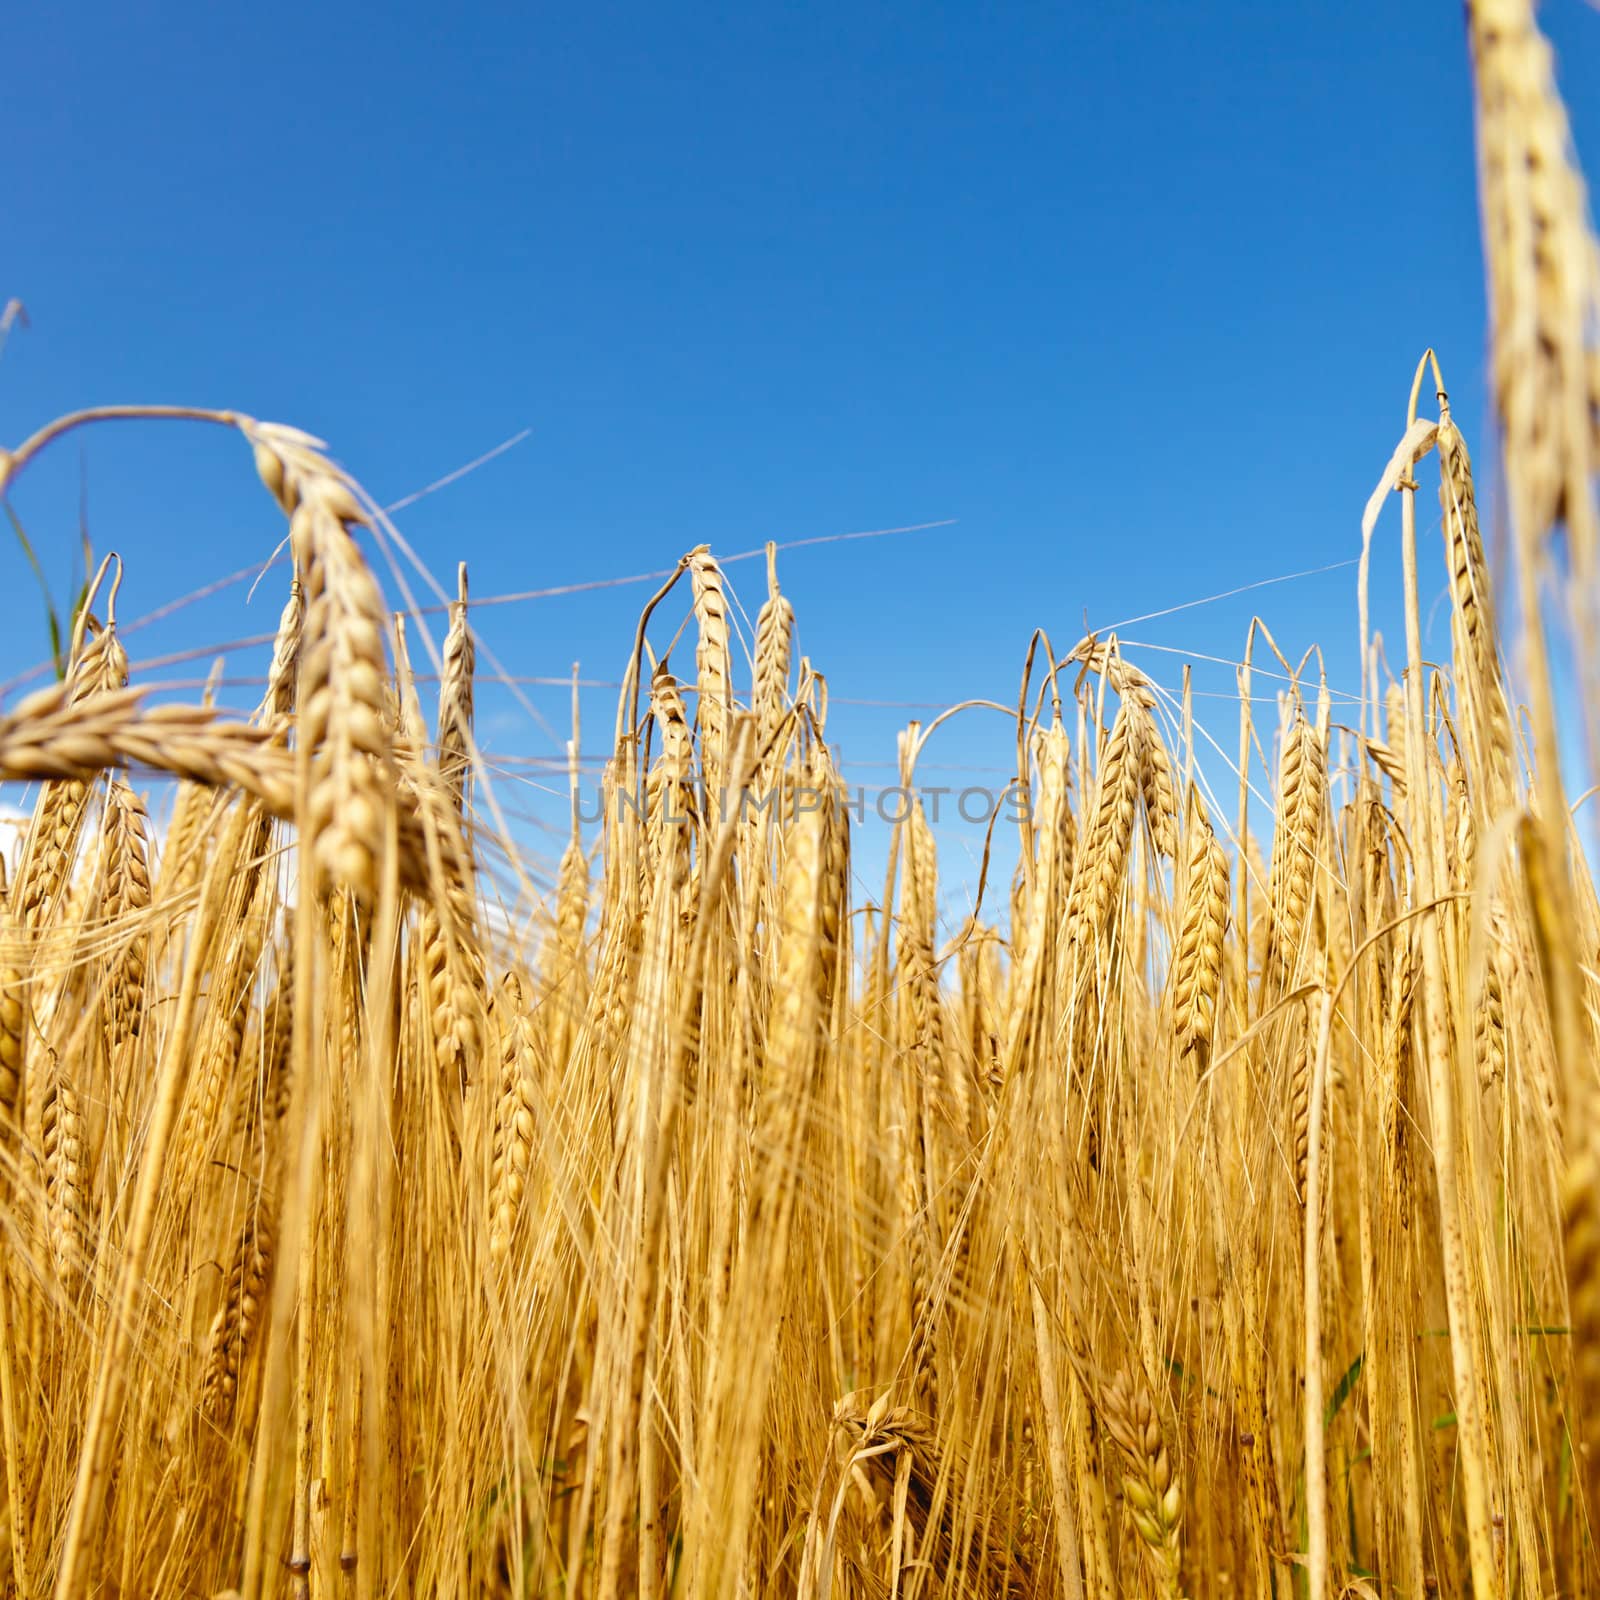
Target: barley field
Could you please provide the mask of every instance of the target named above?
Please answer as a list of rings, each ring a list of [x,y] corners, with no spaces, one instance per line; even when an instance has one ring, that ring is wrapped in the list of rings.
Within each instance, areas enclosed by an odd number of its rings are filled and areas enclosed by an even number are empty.
[[[31,809],[0,922],[0,1569],[9,1595],[931,1600],[1012,1597],[1575,1596],[1600,1594],[1600,911],[1589,855],[1600,604],[1600,260],[1548,50],[1526,0],[1468,5],[1490,291],[1494,493],[1482,490],[1433,352],[1372,403],[1396,418],[1393,459],[1376,462],[1348,628],[1363,641],[1360,701],[1337,706],[1315,658],[1286,660],[1263,620],[1239,644],[1239,725],[1199,732],[1193,694],[1158,688],[1107,635],[1017,641],[1016,790],[975,915],[944,937],[934,836],[920,798],[894,826],[881,895],[852,873],[853,811],[828,734],[826,666],[800,658],[774,552],[746,669],[721,568],[704,545],[687,553],[614,654],[627,665],[614,726],[581,734],[608,751],[602,826],[574,823],[554,882],[538,882],[500,821],[474,736],[474,638],[464,569],[429,706],[368,552],[383,515],[319,440],[236,413],[121,407],[66,416],[0,457],[0,487],[78,427],[155,414],[232,430],[286,520],[293,561],[263,700],[248,719],[155,700],[130,679],[109,561],[77,619],[63,680],[0,713],[0,773]],[[1421,597],[1447,586],[1452,658],[1423,659]],[[508,916],[484,881],[489,857],[526,886],[533,917]],[[1371,595],[1392,596],[1407,636],[1381,652],[1368,620]],[[913,797],[930,722],[900,736],[899,783]],[[1276,719],[1253,714],[1252,674],[1276,687]]]

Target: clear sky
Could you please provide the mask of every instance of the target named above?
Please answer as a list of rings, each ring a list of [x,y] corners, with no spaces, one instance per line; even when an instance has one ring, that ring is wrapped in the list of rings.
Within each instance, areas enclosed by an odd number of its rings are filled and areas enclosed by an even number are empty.
[[[0,356],[0,439],[82,404],[137,400],[231,406],[316,431],[382,502],[401,498],[526,428],[527,441],[396,519],[442,582],[465,557],[478,595],[547,588],[662,569],[697,541],[729,554],[784,540],[955,519],[923,533],[792,551],[780,564],[807,652],[831,679],[835,731],[857,782],[891,782],[895,729],[912,710],[845,703],[1010,697],[1034,625],[1066,649],[1081,631],[1358,554],[1360,510],[1401,430],[1413,363],[1434,342],[1483,467],[1484,314],[1464,25],[1455,4],[840,4],[208,6],[118,2],[15,7],[6,27],[4,295],[21,297],[32,319]],[[127,558],[126,619],[268,555],[283,530],[238,441],[200,428],[98,430],[41,462],[12,496],[60,595],[71,587],[82,489],[92,541]],[[1145,643],[1233,659],[1257,610],[1293,656],[1320,639],[1339,685],[1355,683],[1353,567],[1129,627]],[[616,680],[646,591],[635,585],[484,610],[484,642],[514,675]],[[241,583],[128,640],[136,659],[271,631],[283,591],[274,573],[249,605]],[[1600,20],[1578,0],[1551,0],[1545,9],[1585,152],[1600,149]],[[42,651],[37,593],[17,550],[0,542],[0,677],[22,672]],[[559,746],[504,694],[484,693],[481,736],[492,757],[559,756]],[[979,768],[1006,760],[1006,727],[982,718],[957,725],[926,759]],[[564,738],[566,692],[531,684],[523,692]],[[590,749],[609,734],[614,694],[585,694]],[[763,597],[760,562],[727,569],[751,618]],[[1232,749],[1236,707],[1208,698],[1200,715]],[[1176,688],[1180,656],[1144,651],[1133,659]],[[238,677],[263,671],[260,649],[229,656]],[[1392,523],[1376,572],[1396,585]],[[974,831],[955,823],[948,848],[976,853]],[[1443,607],[1434,607],[1429,644],[1448,650]],[[1444,571],[1431,547],[1426,578],[1436,599]],[[148,676],[204,675],[205,661]]]

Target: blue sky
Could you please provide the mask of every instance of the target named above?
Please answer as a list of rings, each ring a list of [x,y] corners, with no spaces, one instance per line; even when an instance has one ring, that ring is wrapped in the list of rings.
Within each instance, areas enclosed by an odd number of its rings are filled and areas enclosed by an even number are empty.
[[[780,540],[955,519],[921,534],[797,550],[781,561],[806,651],[831,680],[834,731],[860,783],[891,782],[895,728],[913,711],[845,702],[1012,698],[1030,629],[1044,624],[1063,649],[1083,630],[1357,555],[1361,506],[1400,432],[1415,358],[1432,341],[1485,471],[1483,302],[1466,49],[1458,6],[1444,4],[708,5],[207,7],[120,3],[21,7],[7,26],[5,295],[20,296],[32,318],[0,357],[0,436],[10,442],[76,405],[135,399],[231,406],[318,432],[382,502],[400,498],[526,428],[527,442],[397,519],[442,582],[465,557],[484,596],[662,569],[697,541],[731,553]],[[127,558],[122,614],[131,618],[268,554],[283,530],[236,440],[202,429],[145,426],[97,430],[40,462],[12,497],[60,593],[71,586],[81,487],[93,544]],[[1320,639],[1340,686],[1354,683],[1354,570],[1346,568],[1134,626],[1144,643],[1233,659],[1257,610],[1293,656]],[[483,640],[514,675],[618,679],[645,588],[619,587],[483,611]],[[247,607],[241,583],[137,634],[136,660],[270,631],[282,596],[275,574]],[[1552,0],[1545,10],[1584,150],[1600,141],[1600,23],[1579,0]],[[40,658],[39,602],[19,553],[0,544],[0,677]],[[505,695],[484,691],[482,738],[493,756],[557,756],[560,748]],[[961,720],[926,758],[977,769],[1004,763],[1011,740],[999,718]],[[524,693],[564,736],[566,691],[530,684]],[[728,570],[752,618],[763,596],[760,562]],[[1200,714],[1231,749],[1236,706],[1208,698]],[[588,733],[606,736],[615,696],[585,694]],[[1181,657],[1148,651],[1133,658],[1175,688]],[[1392,526],[1378,553],[1379,584],[1398,586]],[[948,870],[982,841],[956,822]],[[231,674],[261,673],[263,650],[232,653]],[[1226,666],[1204,679],[1208,694],[1232,689]],[[1449,648],[1441,607],[1429,643]],[[506,802],[548,815],[535,794]]]

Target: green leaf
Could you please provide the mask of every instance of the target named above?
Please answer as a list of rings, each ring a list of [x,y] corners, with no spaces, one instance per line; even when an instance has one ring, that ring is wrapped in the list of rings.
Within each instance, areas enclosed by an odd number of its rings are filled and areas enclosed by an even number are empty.
[[[1325,1406],[1324,1428],[1329,1428],[1350,1395],[1363,1370],[1364,1351],[1354,1359],[1335,1387]]]
[[[66,669],[60,621],[44,572],[28,536],[10,502],[5,501],[5,513],[43,595],[46,611],[46,620],[52,659],[57,680],[64,678]]]

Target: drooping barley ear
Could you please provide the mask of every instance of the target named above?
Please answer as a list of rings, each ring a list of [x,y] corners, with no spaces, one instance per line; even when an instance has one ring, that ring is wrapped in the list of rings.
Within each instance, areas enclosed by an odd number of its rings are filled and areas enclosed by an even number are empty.
[[[1326,766],[1322,743],[1313,727],[1298,711],[1284,737],[1277,784],[1278,814],[1271,859],[1270,882],[1273,922],[1271,941],[1279,977],[1292,970],[1306,932],[1313,880],[1326,803]]]
[[[142,765],[215,789],[236,789],[251,797],[271,819],[294,820],[294,758],[264,730],[241,722],[216,722],[208,710],[193,706],[141,706],[142,690],[125,690],[70,705],[57,687],[31,694],[11,713],[0,715],[0,773],[8,782],[46,778],[87,782],[107,766]],[[401,867],[406,886],[420,890],[430,885],[418,816],[411,805],[400,816]]]
[[[467,780],[470,774],[473,745],[473,709],[475,646],[467,618],[468,587],[467,568],[464,562],[458,567],[458,598],[450,607],[450,622],[443,648],[439,701],[437,746],[439,769],[458,813],[464,812]]]
[[[786,713],[795,620],[794,607],[779,590],[776,567],[776,543],[767,544],[768,596],[758,615],[756,629],[753,702],[758,721],[758,737],[763,748],[773,737]]]
[[[1079,664],[1105,678],[1121,700],[1131,702],[1146,712],[1153,712],[1157,702],[1155,689],[1149,677],[1122,656],[1117,637],[1113,634],[1105,637],[1089,636],[1082,640],[1066,658],[1067,662]]]
[[[729,718],[733,708],[729,628],[722,572],[706,544],[691,552],[688,560],[698,635],[696,653],[699,743],[706,792],[719,796],[727,757]]]
[[[381,594],[349,531],[368,520],[350,481],[320,454],[319,442],[293,429],[252,422],[244,429],[255,451],[258,473],[289,516],[296,567],[304,577],[306,612],[299,682],[301,760],[307,773],[303,843],[321,885],[346,884],[363,905],[378,891],[378,856],[385,836],[384,817],[394,804],[391,751],[383,713],[387,666],[384,644],[386,618]]]
[[[811,730],[816,740],[825,740],[829,700],[827,678],[815,669],[809,657],[801,655],[796,682],[796,703],[805,705],[810,713]]]
[[[148,822],[143,802],[124,784],[113,779],[108,788],[105,813],[105,873],[103,913],[114,930],[119,923],[137,922],[151,905],[151,885],[148,863]],[[107,1033],[113,1047],[138,1034],[143,1018],[148,936],[136,926],[120,934],[119,942],[110,959],[107,981]]]
[[[89,1255],[88,1195],[89,1177],[82,1116],[76,1093],[68,1083],[57,1060],[46,1075],[41,1112],[41,1145],[46,1185],[47,1211],[51,1251],[62,1290],[69,1300],[75,1300],[82,1285]]]
[[[129,659],[117,633],[114,608],[108,612],[106,624],[82,645],[69,672],[70,693],[74,700],[87,699],[95,695],[111,693],[126,686],[129,672]],[[92,617],[83,619],[92,624]]]
[[[244,1218],[228,1268],[222,1300],[209,1332],[201,1384],[201,1410],[216,1427],[227,1428],[232,1421],[242,1370],[266,1318],[274,1261],[274,1223],[269,1199],[264,1193]]]
[[[1191,786],[1181,921],[1174,961],[1174,1024],[1180,1053],[1210,1045],[1221,982],[1224,938],[1228,914],[1229,870],[1226,855],[1216,838],[1197,791]]]
[[[491,1258],[497,1265],[508,1255],[527,1184],[535,1131],[533,1086],[534,1070],[534,1037],[521,984],[515,972],[507,974],[496,1000],[495,1010],[501,1029],[501,1061],[493,1130],[489,1204],[489,1246]]]
[[[1098,774],[1092,819],[1081,846],[1068,911],[1069,939],[1074,946],[1092,947],[1105,928],[1123,880],[1132,835],[1144,759],[1143,741],[1144,721],[1139,708],[1124,701],[1116,713]]]
[[[1106,1430],[1128,1460],[1122,1483],[1126,1509],[1145,1548],[1159,1591],[1165,1600],[1178,1600],[1181,1562],[1180,1529],[1182,1502],[1181,1482],[1173,1470],[1164,1433],[1143,1375],[1129,1362],[1100,1391],[1100,1411]]]

